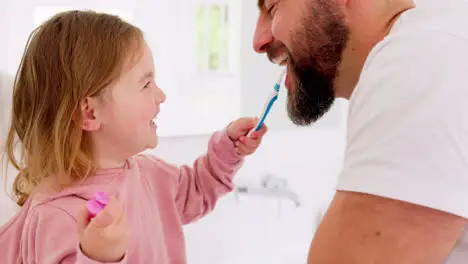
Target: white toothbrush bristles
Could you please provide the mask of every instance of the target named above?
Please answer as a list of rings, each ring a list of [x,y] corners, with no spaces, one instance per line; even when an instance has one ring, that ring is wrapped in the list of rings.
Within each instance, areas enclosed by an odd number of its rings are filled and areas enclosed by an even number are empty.
[[[282,81],[287,71],[287,70],[286,66],[283,70],[282,68],[278,81],[277,82],[279,85]]]

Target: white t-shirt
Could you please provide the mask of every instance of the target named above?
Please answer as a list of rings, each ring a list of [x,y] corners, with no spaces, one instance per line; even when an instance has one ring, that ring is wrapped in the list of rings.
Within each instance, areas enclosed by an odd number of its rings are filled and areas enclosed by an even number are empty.
[[[428,7],[420,6],[404,13],[396,22],[389,35],[372,50],[364,66],[360,80],[350,100],[349,110],[347,144],[345,160],[337,190],[362,192],[404,201],[436,209],[460,216],[468,219],[468,3],[460,1],[441,1]],[[468,232],[465,232],[449,258],[445,264],[468,264]]]

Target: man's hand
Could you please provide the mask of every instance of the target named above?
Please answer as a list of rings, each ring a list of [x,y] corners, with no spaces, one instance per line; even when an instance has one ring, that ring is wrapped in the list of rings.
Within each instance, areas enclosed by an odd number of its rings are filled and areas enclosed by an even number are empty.
[[[463,218],[421,206],[370,195],[347,192],[337,192],[315,236],[310,248],[308,262],[310,264],[442,264],[450,253],[464,229],[466,222]]]

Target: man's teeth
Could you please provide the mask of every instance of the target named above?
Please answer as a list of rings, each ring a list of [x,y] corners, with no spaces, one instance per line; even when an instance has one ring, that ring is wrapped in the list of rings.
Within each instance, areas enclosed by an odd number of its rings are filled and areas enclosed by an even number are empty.
[[[282,65],[284,65],[286,62],[288,58],[288,55],[286,54],[284,54],[279,56],[273,60],[275,64]]]

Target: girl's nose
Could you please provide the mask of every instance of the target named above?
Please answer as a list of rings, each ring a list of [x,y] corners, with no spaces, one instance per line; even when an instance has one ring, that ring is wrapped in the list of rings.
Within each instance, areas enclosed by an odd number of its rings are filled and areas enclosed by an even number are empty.
[[[158,87],[156,87],[155,98],[156,103],[159,104],[164,103],[166,99],[166,96],[164,92]]]

